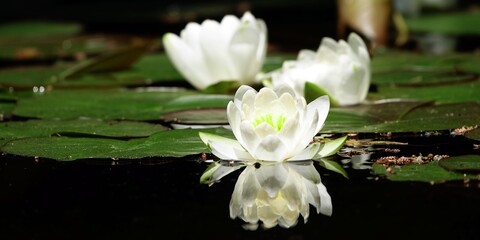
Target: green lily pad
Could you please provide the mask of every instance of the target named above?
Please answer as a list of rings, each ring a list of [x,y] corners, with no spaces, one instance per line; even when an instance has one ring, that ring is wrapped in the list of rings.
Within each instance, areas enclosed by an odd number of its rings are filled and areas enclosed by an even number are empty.
[[[221,81],[217,83],[213,84],[202,90],[205,93],[216,94],[221,93],[230,94],[234,94],[237,89],[240,85],[238,81],[232,80],[230,81]]]
[[[104,72],[127,69],[143,55],[150,49],[150,45],[144,44],[145,45],[134,46],[123,48],[108,52],[98,56],[81,62],[67,69],[59,74],[58,76],[61,80],[68,79],[73,79],[77,76],[87,73]]]
[[[461,156],[456,156],[442,159],[439,161],[439,165],[447,170],[451,171],[455,171],[465,173],[480,173],[480,155],[463,155]]]
[[[2,121],[11,117],[12,112],[15,106],[15,103],[9,102],[0,102],[0,121]]]
[[[233,95],[209,94],[191,94],[193,95],[180,96],[170,101],[163,106],[166,112],[176,111],[181,110],[197,109],[214,108],[223,108],[226,112],[226,108],[229,102],[233,100]]]
[[[151,157],[184,157],[190,155],[199,154],[209,151],[206,146],[199,137],[198,130],[189,129],[178,130],[162,131],[154,134],[146,138],[133,139],[126,141],[114,139],[101,138],[69,137],[41,137],[25,138],[9,141],[0,150],[5,153],[12,154],[21,156],[46,158],[61,161],[68,161],[93,158],[98,159],[139,159]],[[228,137],[233,135],[231,131],[221,128],[214,128],[210,129],[202,129],[203,132],[207,132]]]
[[[473,101],[480,101],[480,95],[477,90],[480,88],[480,81],[475,81],[473,82],[468,82],[455,84],[417,87],[409,87],[389,86],[385,85],[378,86],[378,92],[369,94],[368,98],[373,100],[376,99],[380,99],[397,98],[432,101],[433,100],[442,103],[451,103]]]
[[[431,32],[443,34],[461,35],[464,34],[480,34],[480,30],[477,25],[480,25],[480,13],[473,11],[468,12],[463,12],[443,14],[426,14],[418,17],[412,18],[407,18],[406,21],[408,28],[413,32]]]
[[[17,106],[13,112],[14,115],[29,118],[54,119],[60,119],[65,120],[83,118],[93,118],[107,120],[123,119],[134,120],[158,120],[161,114],[165,112],[163,105],[174,99],[184,95],[192,94],[195,92],[182,90],[150,91],[120,90],[97,90],[90,89],[86,90],[58,90],[50,91],[28,98],[22,98],[18,100]]]
[[[77,34],[83,31],[83,26],[77,23],[67,22],[39,21],[23,21],[21,22],[16,22],[5,24],[0,24],[0,38],[11,37],[30,37],[35,38],[35,37],[59,35],[66,36]]]
[[[477,129],[474,129],[470,131],[466,132],[464,136],[470,139],[477,140],[475,141],[480,141],[480,128],[475,128]]]
[[[223,108],[225,112],[228,102],[234,97],[229,95],[220,95],[202,94],[195,91],[172,89],[155,91],[115,90],[60,90],[48,91],[43,94],[37,94],[32,97],[20,98],[13,113],[15,115],[30,118],[53,119],[77,119],[83,117],[110,120],[118,119],[139,120],[147,121],[150,120],[159,120],[162,114],[175,111],[216,108]],[[203,116],[208,122],[209,116]],[[218,115],[212,117],[217,120]]]
[[[165,113],[160,116],[160,119],[171,124],[194,125],[228,125],[228,120],[226,111],[227,103],[233,100],[233,96],[229,95],[202,94],[200,95],[189,95],[180,97],[173,100],[164,105],[164,109]]]
[[[394,171],[389,173],[386,170],[388,167],[375,163],[372,167],[373,173],[379,175],[386,176],[387,179],[394,181],[413,181],[428,182],[439,183],[447,181],[470,179],[475,179],[477,175],[469,174],[465,175],[462,173],[455,172],[446,170],[438,164],[439,163],[434,161],[426,164],[412,164],[404,165],[400,167],[390,167]]]
[[[95,73],[91,73],[92,70],[107,69],[111,67],[112,63],[107,61],[105,66],[105,56],[101,56],[99,64],[104,65],[103,67],[94,65],[96,59],[88,60],[84,63],[82,62],[76,65],[68,64],[59,64],[51,66],[20,67],[0,69],[0,86],[5,88],[24,89],[30,90],[35,86],[51,86],[59,88],[97,88],[129,86],[144,86],[159,82],[177,82],[179,86],[186,82],[178,73],[163,54],[147,54],[139,59],[134,58],[142,54],[142,49],[136,51],[135,48],[131,54],[125,54],[126,58],[124,62],[129,61],[133,64],[130,68],[119,71],[103,71]],[[76,74],[75,78],[63,80],[61,76],[65,77],[72,74]],[[84,74],[78,74],[80,70]]]
[[[320,133],[333,133],[356,132],[361,132],[368,131],[369,126],[375,125],[379,120],[370,116],[358,114],[353,112],[345,112],[339,109],[332,108],[329,113],[325,122],[325,126],[321,129]]]
[[[20,67],[0,70],[0,87],[7,88],[11,87],[15,89],[27,89],[31,90],[35,86],[46,86],[50,85],[55,84],[57,80],[54,76],[58,74],[63,71],[64,67],[58,66],[50,67],[40,66],[42,67],[37,66],[35,67]]]
[[[348,132],[370,132],[374,133],[391,132],[411,132],[441,130],[448,130],[465,126],[472,126],[478,124],[478,119],[480,119],[480,104],[475,102],[456,103],[444,104],[432,104],[424,102],[408,102],[399,101],[397,102],[386,102],[374,104],[368,104],[345,108],[332,108],[328,116],[324,128],[320,131],[323,133]]]
[[[57,60],[61,59],[72,60],[79,60],[117,49],[138,44],[137,42],[145,42],[149,39],[139,41],[139,38],[129,37],[101,35],[80,35],[78,36],[45,36],[34,38],[27,37],[15,38],[4,38],[0,37],[0,59],[6,59],[19,62],[26,60]]]
[[[142,122],[122,121],[111,121],[107,122],[99,120],[86,120],[68,120],[64,121],[56,120],[35,120],[15,122],[8,122],[0,123],[0,144],[13,139],[29,137],[51,136],[86,135],[92,135],[92,137],[113,137],[122,138],[147,137],[157,132],[164,131],[169,129],[159,124],[151,124]]]
[[[228,125],[228,119],[226,109],[222,107],[222,108],[195,109],[182,110],[176,111],[170,111],[166,113],[161,115],[160,119],[168,123],[172,124],[201,125]]]

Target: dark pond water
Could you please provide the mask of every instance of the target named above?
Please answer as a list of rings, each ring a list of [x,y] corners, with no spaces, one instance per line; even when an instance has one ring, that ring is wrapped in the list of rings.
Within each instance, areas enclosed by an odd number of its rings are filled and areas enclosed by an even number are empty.
[[[370,161],[365,161],[363,169],[343,161],[350,178],[346,179],[339,174],[327,170],[315,164],[332,199],[333,215],[329,217],[317,214],[312,206],[307,224],[301,218],[297,225],[288,229],[277,227],[266,230],[249,231],[242,228],[243,221],[229,218],[229,201],[240,171],[233,172],[211,186],[200,184],[198,180],[208,165],[197,156],[181,159],[145,159],[133,161],[113,161],[97,160],[62,162],[5,155],[0,157],[0,235],[2,239],[351,239],[355,238],[380,239],[477,239],[480,234],[480,200],[479,183],[475,181],[434,184],[419,182],[393,182],[371,174]],[[423,151],[446,154],[462,154],[470,151],[461,138],[454,139],[448,136],[435,137],[412,137],[396,140],[409,140],[411,144],[403,153]],[[374,152],[370,159],[378,158],[386,153]],[[334,155],[333,159],[342,162],[342,157]]]

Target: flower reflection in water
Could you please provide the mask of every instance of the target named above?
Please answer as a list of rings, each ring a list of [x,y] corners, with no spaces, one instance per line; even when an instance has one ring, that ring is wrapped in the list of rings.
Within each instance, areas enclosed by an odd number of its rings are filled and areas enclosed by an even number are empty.
[[[252,230],[257,229],[260,223],[264,228],[271,228],[278,225],[285,228],[289,228],[296,225],[301,214],[306,223],[310,212],[310,204],[316,208],[316,212],[330,216],[332,213],[332,207],[331,198],[327,191],[326,187],[322,184],[320,175],[313,164],[313,160],[305,161],[283,162],[241,162],[237,161],[233,162],[223,160],[214,163],[205,171],[201,178],[201,183],[212,184],[218,181],[223,177],[236,170],[245,167],[237,179],[230,203],[230,216],[233,220],[238,217],[248,223],[244,226]]]

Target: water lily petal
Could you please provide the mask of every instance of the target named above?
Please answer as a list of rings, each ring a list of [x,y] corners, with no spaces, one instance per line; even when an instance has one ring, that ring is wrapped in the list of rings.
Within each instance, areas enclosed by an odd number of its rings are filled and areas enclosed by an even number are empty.
[[[206,70],[201,56],[194,54],[194,50],[193,50],[182,40],[176,35],[171,33],[168,33],[163,36],[163,44],[165,48],[166,53],[173,63],[176,69],[183,74],[186,79],[195,87],[199,89],[204,89],[211,81],[209,76]]]
[[[260,123],[257,127],[256,126],[254,131],[259,138],[264,138],[271,135],[276,135],[277,133],[277,131],[269,124],[265,122],[262,122],[264,123]],[[252,127],[250,123],[248,123],[248,126],[245,126],[245,129],[250,129],[248,128]],[[258,144],[258,142],[255,143]]]
[[[272,111],[271,107],[274,106],[275,102],[278,98],[277,94],[275,93],[273,89],[269,88],[262,88],[255,97],[255,109],[257,113],[262,114],[268,113],[272,112]]]
[[[220,23],[220,27],[223,34],[226,38],[227,42],[229,42],[231,37],[233,36],[236,30],[239,26],[240,24],[240,20],[236,17],[232,15],[225,15],[222,19]]]
[[[298,141],[299,138],[304,137],[301,135],[301,131],[299,131],[300,117],[300,113],[296,112],[295,115],[287,119],[279,133],[279,134],[285,142],[289,144],[290,145],[295,145]],[[293,154],[294,155],[297,153]]]
[[[315,144],[310,144],[309,146],[299,153],[295,155],[295,156],[288,159],[290,161],[308,160],[313,159],[317,156],[321,145],[318,143],[313,143]]]
[[[255,96],[257,92],[256,90],[251,87],[247,85],[241,85],[237,90],[234,97],[234,102],[237,108],[242,109],[242,103],[244,100],[244,96],[251,95]],[[248,95],[247,92],[250,92]]]
[[[198,23],[192,22],[191,22],[186,25],[185,29],[182,30],[180,34],[181,39],[191,48],[191,50],[195,52],[195,54],[199,54],[200,56],[203,54],[200,48],[199,41],[200,37],[201,27]]]
[[[300,50],[296,61],[292,61],[284,62],[280,71],[277,70],[271,74],[271,83],[274,87],[278,85],[288,85],[294,88],[297,93],[303,95],[306,81],[317,85],[335,99],[335,103],[339,106],[353,105],[360,103],[366,99],[370,83],[370,57],[366,45],[360,37],[356,33],[351,33],[348,38],[348,42],[342,39],[337,42],[334,39],[326,37],[322,39],[321,43],[316,53],[309,50]]]
[[[311,102],[307,105],[307,119],[310,119],[314,116],[310,115],[315,112],[319,113],[318,114],[318,119],[316,120],[318,124],[315,133],[318,133],[323,126],[326,119],[328,115],[330,107],[330,101],[328,97],[329,96],[322,96]]]
[[[233,64],[228,56],[227,49],[227,43],[224,38],[222,30],[219,23],[215,21],[208,19],[201,23],[202,30],[200,34],[200,44],[203,54],[204,60],[210,74],[211,79],[211,83],[215,83],[221,80],[227,80],[231,79],[232,74]],[[217,49],[213,52],[212,49]],[[225,67],[218,67],[223,66]]]
[[[257,146],[260,142],[261,140],[257,134],[256,131],[250,123],[251,122],[242,122],[240,127],[241,141],[242,146],[248,151],[250,152],[254,152]]]
[[[227,106],[227,111],[228,121],[231,128],[236,138],[239,142],[243,142],[243,140],[242,135],[240,131],[240,127],[242,120],[242,114],[241,110],[237,108],[233,102],[229,102]]]
[[[164,40],[164,46],[168,56],[177,70],[181,73],[186,80],[196,88],[202,90],[221,81],[238,81],[238,83],[252,83],[256,80],[255,76],[261,71],[267,49],[266,26],[264,22],[260,19],[256,19],[249,11],[240,19],[232,15],[225,15],[221,22],[209,19],[204,20],[201,24],[191,22],[180,32],[182,44],[178,43],[176,39],[170,40],[172,33],[165,34]],[[169,41],[175,41],[170,44]]]
[[[357,34],[354,32],[352,32],[348,37],[348,43],[359,58],[365,62],[369,62],[370,57],[369,56],[367,49],[368,49],[365,43],[361,37]]]
[[[255,76],[259,70],[257,67],[259,64],[255,60],[257,53],[257,48],[260,47],[258,44],[260,40],[260,35],[256,29],[246,26],[242,24],[237,30],[232,37],[230,42],[228,45],[228,51],[232,58],[235,59],[235,65],[236,67],[231,70],[233,70],[232,74],[238,78],[244,80],[243,84],[250,84],[255,80]]]
[[[288,153],[289,147],[284,144],[281,139],[277,138],[279,137],[274,135],[269,135],[262,139],[260,143],[254,153],[253,153],[256,158],[260,160],[273,161],[283,161],[285,156]]]
[[[237,144],[230,144],[230,142],[225,142],[209,141],[208,143],[210,147],[213,154],[218,157],[222,159],[233,160],[253,160],[254,158],[243,148],[239,148],[238,149]]]
[[[228,144],[233,146],[233,147],[241,149],[242,147],[238,141],[233,139],[228,138],[214,134],[203,132],[199,132],[199,136],[204,144],[209,145],[210,142],[224,142]]]

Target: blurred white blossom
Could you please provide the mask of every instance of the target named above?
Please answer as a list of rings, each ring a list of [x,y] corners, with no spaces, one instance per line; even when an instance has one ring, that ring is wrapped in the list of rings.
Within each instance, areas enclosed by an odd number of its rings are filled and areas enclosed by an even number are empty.
[[[193,22],[188,23],[179,36],[173,33],[166,33],[163,38],[163,45],[168,56],[178,71],[197,89],[204,89],[221,81],[238,81],[239,85],[244,84],[251,84],[255,82],[255,77],[262,67],[265,58],[267,46],[267,28],[263,20],[257,19],[249,12],[245,12],[240,19],[232,15],[227,15],[219,22],[208,19],[204,21],[200,24]]]
[[[304,49],[299,52],[297,60],[287,61],[284,62],[282,68],[270,73],[273,86],[287,84],[294,88],[298,94],[305,94],[305,82],[313,83],[330,96],[332,104],[341,106],[358,104],[365,100],[369,89],[371,72],[370,69],[370,58],[368,50],[365,43],[362,38],[355,33],[351,33],[348,38],[348,42],[342,40],[336,41],[327,37],[323,38],[317,52]]]

